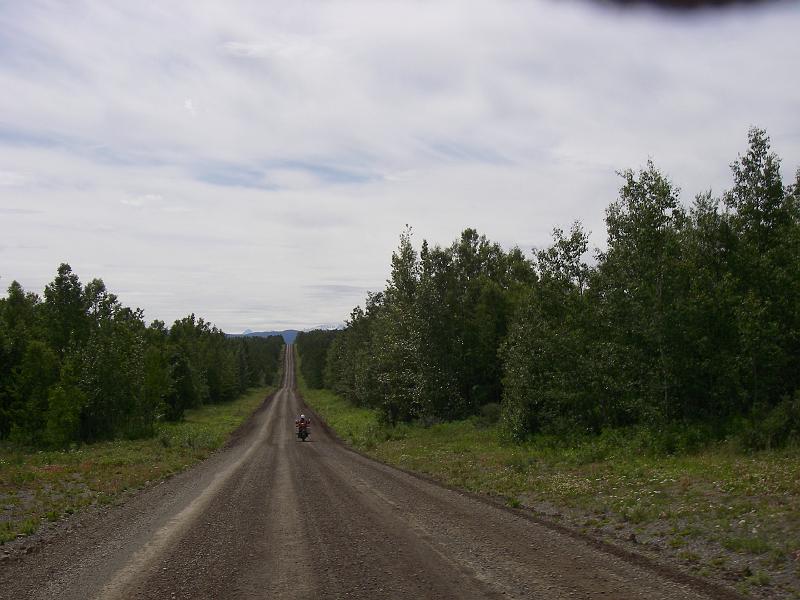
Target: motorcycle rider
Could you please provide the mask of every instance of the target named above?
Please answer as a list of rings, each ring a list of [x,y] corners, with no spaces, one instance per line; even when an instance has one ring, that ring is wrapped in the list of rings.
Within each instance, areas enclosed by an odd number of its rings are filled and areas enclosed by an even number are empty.
[[[298,431],[302,428],[307,428],[311,423],[310,418],[306,418],[305,414],[301,414],[298,419],[295,420],[295,424]]]

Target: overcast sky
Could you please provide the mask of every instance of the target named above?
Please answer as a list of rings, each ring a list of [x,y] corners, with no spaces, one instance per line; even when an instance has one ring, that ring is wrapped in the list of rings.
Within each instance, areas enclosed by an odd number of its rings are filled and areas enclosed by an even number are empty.
[[[591,2],[548,1],[358,2],[12,2],[0,1],[0,287],[17,278],[26,289],[41,292],[61,262],[69,262],[84,282],[100,276],[124,304],[145,308],[146,318],[170,321],[194,311],[229,332],[340,323],[368,291],[383,288],[391,254],[406,223],[413,226],[416,240],[447,244],[469,225],[506,246],[546,246],[552,229],[582,218],[596,246],[604,244],[603,209],[617,196],[620,169],[641,167],[649,157],[681,187],[685,203],[707,188],[719,194],[730,185],[729,164],[744,150],[749,126],[766,127],[789,180],[800,163],[800,2],[783,2],[755,9],[718,10],[681,15],[602,8]]]

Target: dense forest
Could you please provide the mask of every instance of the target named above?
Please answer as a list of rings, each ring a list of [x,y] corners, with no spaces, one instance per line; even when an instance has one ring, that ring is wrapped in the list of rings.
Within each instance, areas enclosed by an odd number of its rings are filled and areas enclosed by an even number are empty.
[[[90,442],[106,439],[151,436],[158,420],[179,421],[187,408],[232,400],[250,386],[272,382],[279,368],[279,356],[284,343],[281,337],[259,338],[230,337],[193,314],[175,322],[169,329],[158,319],[146,326],[142,310],[123,306],[98,278],[83,286],[68,264],[61,264],[54,280],[44,288],[44,298],[25,290],[15,281],[11,283],[6,297],[0,300],[0,437],[24,445],[60,447],[73,442]]]
[[[530,259],[518,248],[506,251],[469,228],[449,247],[413,246],[409,229],[391,258],[391,274],[384,291],[369,294],[364,307],[355,308],[341,333],[310,333],[297,340],[308,384],[326,386],[358,405],[378,409],[387,423],[416,420],[429,424],[483,413],[486,418],[498,417],[505,437],[520,440],[538,432],[563,436],[598,433],[607,428],[643,427],[670,446],[735,435],[749,447],[779,446],[800,438],[800,171],[791,185],[781,181],[780,162],[763,130],[751,129],[748,150],[732,163],[732,187],[719,197],[706,192],[684,206],[676,186],[650,162],[640,171],[625,170],[619,196],[606,210],[607,246],[590,256],[587,233],[578,221],[567,231],[555,228],[551,246],[535,250]]]
[[[323,330],[319,329],[305,332],[301,331],[297,335],[294,342],[303,358],[300,365],[300,369],[307,384],[314,388],[322,388],[324,384],[324,373],[327,360],[328,349],[339,331],[333,330]]]

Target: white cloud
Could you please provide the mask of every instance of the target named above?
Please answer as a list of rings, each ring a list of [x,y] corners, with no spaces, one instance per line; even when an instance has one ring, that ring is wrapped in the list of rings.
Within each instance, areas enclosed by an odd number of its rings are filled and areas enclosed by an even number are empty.
[[[289,35],[281,33],[274,33],[269,36],[269,41],[263,42],[245,42],[229,41],[222,44],[223,53],[236,58],[243,58],[262,59],[269,58],[292,61],[324,60],[330,58],[331,54],[330,48],[315,39],[300,35]]]
[[[22,173],[7,171],[0,171],[0,187],[20,187],[25,185],[31,181],[30,177]]]
[[[190,99],[185,99],[184,102],[184,106],[186,110],[193,118],[197,117],[197,111],[192,100]]]
[[[122,198],[119,202],[124,205],[138,208],[162,203],[163,199],[162,195],[149,193]]]
[[[86,280],[99,275],[125,301],[142,305],[150,318],[172,319],[194,310],[230,330],[339,322],[351,310],[354,289],[378,289],[387,277],[389,256],[405,223],[413,224],[417,237],[447,244],[469,225],[506,244],[544,245],[552,228],[582,217],[597,244],[603,244],[603,212],[620,185],[615,170],[642,165],[650,155],[683,188],[685,200],[711,185],[719,193],[728,183],[728,165],[743,149],[748,126],[766,127],[790,174],[800,162],[800,91],[793,78],[800,10],[795,2],[746,10],[707,11],[680,18],[650,12],[610,10],[582,2],[480,0],[468,6],[454,0],[430,2],[191,3],[187,1],[159,5],[83,2],[66,5],[16,3],[0,13],[4,59],[0,65],[0,87],[15,93],[0,95],[0,239],[4,240],[0,275],[39,291],[64,259]]]
[[[222,45],[223,50],[228,54],[235,57],[254,57],[256,58],[268,55],[269,50],[267,46],[263,44],[228,41]]]

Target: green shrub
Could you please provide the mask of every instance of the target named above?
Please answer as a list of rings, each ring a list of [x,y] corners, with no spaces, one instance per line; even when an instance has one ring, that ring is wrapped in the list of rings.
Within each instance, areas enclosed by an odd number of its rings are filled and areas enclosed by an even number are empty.
[[[9,521],[0,523],[0,544],[3,544],[12,540],[16,538],[16,533],[14,529],[14,523]]]
[[[713,432],[708,427],[698,424],[676,423],[654,429],[649,430],[650,438],[649,450],[653,453],[659,455],[666,455],[694,453],[704,449],[714,438]]]
[[[480,413],[476,421],[476,425],[486,427],[494,425],[499,422],[501,415],[501,407],[499,403],[489,403],[482,406],[480,410]]]
[[[753,554],[763,554],[769,552],[772,548],[768,541],[758,537],[732,536],[722,540],[722,546],[729,550],[739,552],[745,552]]]
[[[737,439],[743,450],[758,450],[780,448],[800,443],[800,390],[795,393],[793,398],[786,397],[781,402],[771,409],[759,408],[754,409],[749,417],[741,421]]]
[[[66,447],[73,440],[77,438],[78,431],[80,424],[80,413],[86,402],[86,395],[74,386],[57,385],[50,391],[45,433],[44,437],[47,444],[54,447]]]

